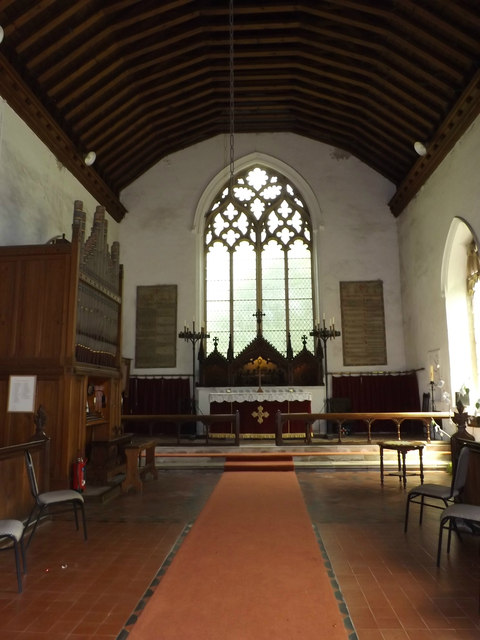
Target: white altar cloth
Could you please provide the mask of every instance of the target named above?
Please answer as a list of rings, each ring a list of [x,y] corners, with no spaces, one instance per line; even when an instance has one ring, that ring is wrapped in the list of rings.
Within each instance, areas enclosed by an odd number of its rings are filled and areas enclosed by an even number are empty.
[[[248,387],[236,387],[234,388],[210,388],[209,399],[210,403],[216,402],[220,403],[227,402],[233,403],[250,402],[264,402],[308,401],[312,401],[312,395],[310,391],[306,391],[301,388],[287,387],[269,387],[259,392],[258,388]]]

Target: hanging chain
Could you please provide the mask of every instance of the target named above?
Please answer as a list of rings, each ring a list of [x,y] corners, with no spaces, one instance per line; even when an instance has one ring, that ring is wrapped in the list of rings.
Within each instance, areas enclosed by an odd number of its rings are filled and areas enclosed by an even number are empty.
[[[229,0],[229,98],[230,102],[229,121],[230,147],[230,197],[233,197],[234,168],[235,150],[234,146],[235,122],[235,108],[234,75],[234,13],[233,0]]]

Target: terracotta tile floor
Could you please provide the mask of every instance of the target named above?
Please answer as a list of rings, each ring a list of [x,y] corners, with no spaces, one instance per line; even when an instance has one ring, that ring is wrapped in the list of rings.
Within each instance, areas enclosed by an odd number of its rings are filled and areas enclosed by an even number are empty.
[[[105,504],[87,503],[89,539],[86,544],[71,522],[65,519],[45,522],[38,530],[27,553],[28,569],[23,594],[17,594],[12,552],[0,553],[0,638],[8,640],[113,640],[127,637],[124,628],[132,612],[147,590],[158,570],[187,525],[195,519],[220,477],[218,470],[160,470],[158,480],[146,482],[143,495],[127,494]],[[380,486],[378,471],[329,471],[299,470],[297,474],[312,520],[321,536],[347,605],[359,640],[480,639],[478,539],[464,537],[463,542],[453,540],[450,556],[443,552],[441,569],[435,567],[439,511],[427,508],[422,528],[418,526],[416,507],[412,511],[408,535],[403,534],[405,495],[396,478],[386,478],[383,490]],[[426,473],[426,481],[449,482],[449,476],[439,471]]]

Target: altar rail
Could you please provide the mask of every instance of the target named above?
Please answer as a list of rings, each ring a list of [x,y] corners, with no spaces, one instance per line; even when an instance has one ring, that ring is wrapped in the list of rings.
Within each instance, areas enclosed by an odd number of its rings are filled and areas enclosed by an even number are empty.
[[[126,422],[131,421],[144,421],[155,422],[172,423],[176,425],[177,433],[177,444],[180,444],[181,432],[181,425],[186,423],[201,422],[205,428],[205,435],[206,443],[209,444],[209,425],[213,423],[226,422],[234,423],[234,437],[235,445],[239,447],[240,441],[240,424],[239,415],[238,411],[232,414],[158,414],[122,415],[121,420]]]
[[[404,420],[421,420],[425,425],[428,443],[431,439],[430,427],[433,420],[445,418],[450,418],[452,414],[449,412],[383,412],[379,413],[375,412],[345,413],[283,413],[278,411],[276,415],[276,432],[275,436],[277,445],[283,445],[283,424],[291,420],[300,421],[305,421],[306,438],[306,442],[311,445],[312,439],[311,427],[313,423],[318,420],[325,420],[337,423],[338,435],[338,443],[342,442],[341,430],[344,422],[361,421],[365,422],[367,426],[367,440],[371,444],[371,424],[378,420],[389,420],[395,423],[397,431],[397,439],[401,440],[401,425]]]

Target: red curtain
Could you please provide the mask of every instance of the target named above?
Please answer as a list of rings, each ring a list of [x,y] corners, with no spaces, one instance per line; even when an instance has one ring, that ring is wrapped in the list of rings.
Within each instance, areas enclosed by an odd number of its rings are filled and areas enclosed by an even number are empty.
[[[394,375],[332,376],[332,398],[350,398],[351,412],[416,412],[421,411],[417,375],[413,373]],[[390,421],[375,421],[372,426],[372,432],[387,431],[395,431],[395,425]],[[423,423],[418,421],[403,421],[402,426],[402,433],[411,433],[423,428]],[[355,430],[365,430],[365,423],[355,423]]]
[[[158,377],[144,378],[131,376],[129,382],[128,394],[124,399],[123,414],[128,415],[169,414],[184,414],[191,412],[190,382],[189,378],[176,378]],[[174,424],[162,423],[151,424],[142,421],[137,423],[128,421],[128,429],[140,434],[144,432],[152,433],[152,429],[157,433],[161,432],[171,434],[176,433]]]

